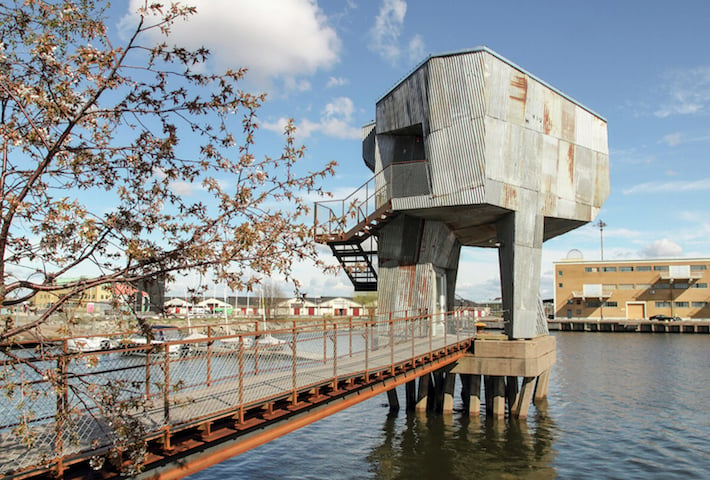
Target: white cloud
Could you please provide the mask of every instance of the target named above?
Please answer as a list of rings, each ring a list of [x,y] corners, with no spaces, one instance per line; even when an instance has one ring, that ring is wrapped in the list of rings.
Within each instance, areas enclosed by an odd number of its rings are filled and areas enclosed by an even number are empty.
[[[656,117],[663,118],[673,115],[704,114],[709,113],[710,101],[710,67],[703,66],[690,69],[670,71],[665,75],[667,98],[663,105],[655,113]]]
[[[696,136],[692,137],[679,132],[676,132],[671,134],[666,135],[661,139],[661,143],[664,143],[672,147],[682,144],[694,143],[701,142],[705,142],[710,140],[710,135]]]
[[[625,195],[644,193],[655,194],[667,192],[672,193],[700,191],[710,190],[710,178],[702,178],[702,179],[682,181],[682,180],[663,182],[657,181],[642,183],[622,190]]]
[[[644,258],[668,258],[679,257],[683,251],[682,247],[675,242],[666,238],[657,240],[646,246],[641,253]]]
[[[196,188],[195,184],[190,183],[182,181],[176,181],[169,184],[171,190],[176,194],[183,196],[189,196],[194,194],[196,190],[200,190],[199,186]]]
[[[407,3],[403,0],[383,0],[379,13],[375,19],[375,23],[369,32],[370,38],[369,48],[385,60],[395,63],[400,56],[401,52],[399,41],[407,9]]]
[[[676,133],[669,134],[664,136],[661,141],[666,144],[670,146],[675,146],[681,143],[682,143],[682,134],[678,132],[674,132]]]
[[[289,77],[312,74],[320,69],[327,69],[338,61],[341,42],[315,0],[193,0],[189,3],[196,5],[198,13],[189,18],[188,22],[177,22],[173,27],[172,40],[190,48],[205,46],[213,53],[213,60],[220,68],[231,68],[248,67],[250,79],[262,84],[274,78],[285,78],[298,89],[306,85]],[[145,0],[131,0],[129,11],[134,12]],[[122,19],[124,24],[131,21],[135,14],[131,13]]]
[[[348,84],[348,80],[346,78],[340,77],[333,77],[331,76],[328,80],[326,86],[328,88],[339,87]]]
[[[337,97],[325,106],[321,114],[319,121],[315,122],[308,119],[304,119],[297,123],[296,137],[300,140],[307,138],[316,132],[320,132],[328,136],[343,139],[357,139],[361,138],[361,129],[352,125],[354,109],[354,105],[351,99],[347,97]],[[283,117],[274,122],[266,122],[261,124],[265,129],[282,133],[287,120]]]
[[[410,62],[413,63],[419,62],[423,60],[425,55],[425,49],[424,42],[420,34],[416,34],[410,41],[408,47],[408,54]]]

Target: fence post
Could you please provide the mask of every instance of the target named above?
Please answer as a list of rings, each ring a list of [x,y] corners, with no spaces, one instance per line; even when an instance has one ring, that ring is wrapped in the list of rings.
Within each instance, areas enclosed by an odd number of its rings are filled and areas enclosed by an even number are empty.
[[[68,351],[67,340],[62,340],[62,351],[57,359],[57,365],[59,376],[59,385],[57,385],[56,412],[55,422],[56,438],[55,451],[57,459],[57,471],[58,479],[62,477],[64,472],[63,455],[63,441],[64,421],[67,413],[68,401],[68,387],[67,364],[67,358]]]
[[[391,374],[393,377],[395,373],[394,362],[394,325],[391,311],[389,315],[390,343],[390,366]]]
[[[208,325],[207,332],[207,361],[206,359],[207,365],[207,386],[211,386],[211,357],[212,351],[211,353],[212,341],[212,327]]]
[[[369,319],[365,324],[365,378],[366,382],[369,382],[369,366],[370,334],[370,328],[371,322]]]
[[[352,343],[353,327],[353,318],[351,315],[349,318],[349,356],[352,357],[353,353]]]
[[[163,344],[164,354],[164,367],[163,404],[164,420],[165,426],[169,425],[170,418],[169,417],[169,403],[170,381],[170,370],[169,372],[170,364],[170,353],[169,355],[170,345],[168,344]]]
[[[412,363],[412,367],[416,366],[415,343],[415,334],[416,322],[418,321],[414,320],[418,317],[412,317],[410,322],[411,326],[411,347]]]
[[[333,324],[333,390],[336,391],[338,386],[337,365],[338,352],[337,349],[337,324],[335,321]]]
[[[327,320],[324,316],[323,321],[323,329],[322,333],[323,339],[323,363],[326,364],[327,362]]]
[[[292,398],[291,403],[293,405],[297,404],[298,399],[297,384],[297,337],[296,320],[293,320],[292,333]]]
[[[240,424],[244,422],[244,353],[244,344],[243,337],[244,336],[240,335],[237,349],[238,351],[238,368],[239,386],[238,397],[239,407],[238,420]]]

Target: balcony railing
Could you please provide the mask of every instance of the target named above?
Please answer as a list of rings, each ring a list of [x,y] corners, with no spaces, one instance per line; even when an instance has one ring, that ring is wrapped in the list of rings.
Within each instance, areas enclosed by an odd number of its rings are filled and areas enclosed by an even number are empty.
[[[431,182],[429,164],[427,160],[393,163],[376,174],[347,197],[343,199],[316,202],[314,217],[316,238],[341,235],[369,222],[378,215],[391,208],[391,199],[396,198],[431,194]]]

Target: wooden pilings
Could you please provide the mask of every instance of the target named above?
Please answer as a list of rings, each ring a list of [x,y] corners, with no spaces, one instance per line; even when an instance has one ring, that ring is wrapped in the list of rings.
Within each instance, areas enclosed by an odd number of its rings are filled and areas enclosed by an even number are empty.
[[[412,380],[406,384],[406,409],[422,412],[431,411],[450,413],[454,411],[454,393],[457,373],[461,386],[461,399],[464,412],[473,416],[480,415],[482,408],[481,398],[485,398],[485,415],[498,419],[507,417],[526,418],[531,404],[537,404],[547,398],[551,369],[556,359],[554,337],[546,336],[528,340],[477,339],[474,343],[474,351],[455,363],[419,377],[418,382]],[[394,410],[400,408],[396,393],[393,389],[389,394],[390,408]]]
[[[550,369],[535,377],[497,376],[491,375],[459,374],[462,410],[470,416],[480,415],[481,411],[482,385],[485,398],[485,415],[501,420],[507,415],[517,418],[526,418],[531,404],[537,404],[546,398],[549,385]],[[454,409],[454,392],[457,374],[446,368],[419,377],[418,382],[413,380],[405,384],[406,409],[421,412],[433,411],[441,413],[452,413]],[[395,388],[387,392],[390,411],[398,411],[400,406]]]

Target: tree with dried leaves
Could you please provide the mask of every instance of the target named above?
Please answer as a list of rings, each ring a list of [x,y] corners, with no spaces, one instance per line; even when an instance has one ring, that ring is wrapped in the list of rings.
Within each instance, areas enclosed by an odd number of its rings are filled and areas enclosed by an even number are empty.
[[[31,321],[18,325],[8,316],[0,335],[6,362],[22,360],[8,346],[19,334],[35,330],[89,288],[105,284],[133,284],[140,280],[200,272],[239,292],[275,274],[291,280],[294,261],[311,260],[318,264],[305,195],[324,195],[319,181],[334,173],[334,162],[309,170],[301,167],[305,149],[294,144],[294,124],[288,123],[278,155],[259,158],[254,153],[257,112],[265,97],[239,90],[245,69],[210,74],[205,65],[210,53],[204,48],[192,50],[170,44],[170,26],[195,14],[194,7],[145,2],[134,27],[121,43],[107,27],[105,4],[93,1],[15,0],[0,4],[0,251],[3,257],[0,302],[3,307],[16,307],[41,292],[56,292],[58,301]],[[96,397],[116,416],[120,417],[115,384]],[[56,372],[41,372],[39,364],[23,366],[51,382]],[[180,195],[178,186],[192,185],[200,189],[199,195]],[[17,389],[7,368],[0,381]]]
[[[217,74],[203,73],[209,52],[204,49],[190,50],[168,44],[170,25],[196,12],[192,7],[147,3],[133,32],[124,45],[115,45],[104,21],[104,11],[92,1],[52,2],[36,0],[0,6],[0,129],[2,140],[2,170],[0,176],[0,251],[3,255],[0,301],[4,307],[21,304],[40,291],[68,291],[32,324],[7,328],[0,334],[1,341],[41,324],[71,298],[94,285],[129,282],[189,271],[208,272],[237,291],[251,286],[256,279],[278,273],[290,279],[293,259],[317,259],[310,228],[302,222],[309,208],[302,194],[322,193],[316,181],[333,173],[334,162],[304,174],[295,165],[304,155],[304,147],[295,147],[293,123],[286,127],[284,148],[278,156],[257,158],[253,154],[256,115],[265,95],[253,95],[237,88],[245,69]],[[199,186],[200,197],[180,195],[175,187],[186,184]],[[148,33],[162,31],[165,41],[155,45]],[[59,281],[84,276],[80,281]]]

